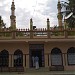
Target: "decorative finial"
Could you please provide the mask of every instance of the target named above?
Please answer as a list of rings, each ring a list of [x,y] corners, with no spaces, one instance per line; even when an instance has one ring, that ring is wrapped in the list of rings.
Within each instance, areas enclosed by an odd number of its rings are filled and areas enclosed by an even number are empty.
[[[15,0],[13,0],[13,1],[14,1]]]
[[[57,1],[60,3],[60,0]]]
[[[47,21],[49,21],[49,18],[47,18]]]
[[[32,18],[30,20],[32,23]]]
[[[57,1],[60,2],[60,0]]]

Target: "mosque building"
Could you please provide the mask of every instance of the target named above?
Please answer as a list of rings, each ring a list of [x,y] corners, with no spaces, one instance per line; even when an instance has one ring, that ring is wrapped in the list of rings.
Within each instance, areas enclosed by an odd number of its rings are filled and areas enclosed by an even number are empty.
[[[59,27],[51,28],[50,26],[50,22],[48,17],[47,20],[47,27],[45,28],[39,28],[39,29],[34,27],[33,24],[33,19],[30,19],[30,28],[26,29],[17,29],[16,24],[15,8],[15,4],[14,0],[12,1],[11,10],[10,23],[11,23],[9,28],[2,27],[0,24],[0,71],[12,71],[10,72],[19,71],[25,71],[28,67],[28,69],[33,68],[34,68],[32,58],[33,57],[37,56],[39,59],[39,67],[42,68],[40,67],[44,68],[48,68],[50,72],[51,71],[56,71],[61,70],[59,71],[75,70],[75,28],[69,29],[71,28],[67,28],[66,19],[64,22],[64,28],[63,25],[62,21],[63,17],[61,13],[60,14],[62,7],[61,9],[61,5],[60,0],[58,0],[58,6],[57,4],[58,8],[57,6],[58,12],[58,21]],[[0,20],[2,21],[1,18],[0,16]],[[1,25],[1,21],[0,23]]]

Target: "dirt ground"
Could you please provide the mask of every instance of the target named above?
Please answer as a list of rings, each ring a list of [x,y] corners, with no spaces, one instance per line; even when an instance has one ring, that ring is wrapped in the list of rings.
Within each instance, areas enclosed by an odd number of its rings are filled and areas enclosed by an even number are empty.
[[[61,71],[57,72],[53,71],[55,72],[32,72],[28,73],[22,72],[0,72],[0,75],[75,75],[75,71],[63,71],[59,72]]]

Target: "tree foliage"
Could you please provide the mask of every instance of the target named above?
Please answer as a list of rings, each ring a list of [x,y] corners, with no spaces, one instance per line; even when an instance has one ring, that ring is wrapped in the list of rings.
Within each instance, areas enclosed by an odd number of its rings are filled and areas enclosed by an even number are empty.
[[[66,9],[65,13],[64,11],[65,15],[66,16],[68,16],[72,11],[73,15],[69,17],[66,21],[68,25],[69,28],[75,28],[75,0],[68,0],[67,2],[63,2],[65,3],[63,4]]]
[[[0,18],[0,29],[5,28],[6,27],[4,22],[3,21],[1,15]]]

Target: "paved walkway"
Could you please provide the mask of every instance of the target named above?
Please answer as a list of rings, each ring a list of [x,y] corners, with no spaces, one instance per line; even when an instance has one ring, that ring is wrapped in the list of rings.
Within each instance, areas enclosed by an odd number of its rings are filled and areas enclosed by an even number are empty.
[[[55,71],[57,72],[53,71],[51,72],[33,72],[35,73],[32,72],[28,73],[22,72],[18,73],[20,72],[16,73],[18,72],[9,72],[7,73],[8,72],[3,73],[5,72],[1,73],[0,74],[1,75],[75,75],[75,71]]]

